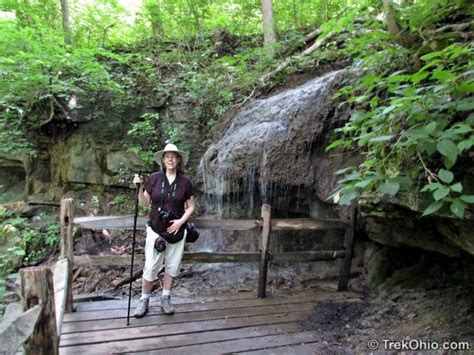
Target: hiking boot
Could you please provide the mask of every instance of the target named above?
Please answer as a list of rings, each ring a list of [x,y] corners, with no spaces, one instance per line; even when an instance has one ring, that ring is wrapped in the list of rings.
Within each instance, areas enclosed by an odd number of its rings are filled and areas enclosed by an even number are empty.
[[[145,299],[140,299],[138,304],[136,308],[134,313],[134,317],[139,318],[145,316],[148,311],[149,299],[147,298]]]
[[[175,307],[171,304],[170,297],[171,296],[162,296],[161,299],[161,307],[164,313],[168,315],[171,315],[175,313]]]

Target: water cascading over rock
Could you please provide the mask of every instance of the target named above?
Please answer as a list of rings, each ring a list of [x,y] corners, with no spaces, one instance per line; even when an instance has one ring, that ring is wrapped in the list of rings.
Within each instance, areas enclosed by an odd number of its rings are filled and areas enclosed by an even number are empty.
[[[221,219],[229,214],[222,205],[225,200],[239,200],[249,212],[260,202],[275,204],[277,199],[284,204],[289,195],[282,199],[282,194],[293,195],[292,187],[302,187],[313,188],[318,178],[318,168],[314,161],[316,148],[321,148],[327,140],[323,137],[334,125],[336,109],[331,98],[341,79],[341,71],[335,71],[309,81],[297,87],[264,99],[255,100],[239,111],[221,139],[210,146],[203,156],[200,166],[200,174],[203,184],[203,192],[209,196],[207,210]]]
[[[230,218],[245,219],[260,218],[260,204],[267,203],[272,205],[273,218],[307,216],[316,210],[323,215],[325,207],[315,207],[315,202],[328,197],[334,187],[334,177],[332,171],[340,168],[343,159],[338,159],[336,164],[331,165],[324,150],[329,141],[327,136],[340,121],[347,119],[347,114],[339,111],[332,97],[339,87],[343,71],[335,71],[310,80],[299,86],[271,96],[250,102],[235,115],[227,129],[223,130],[221,138],[210,146],[204,154],[199,167],[198,184],[207,198],[203,206],[205,218]],[[259,252],[259,230],[249,232],[215,231],[202,231],[207,234],[193,249],[202,251]],[[270,246],[272,251],[313,250],[315,241],[319,244],[323,238],[315,238],[306,232],[297,232],[299,238],[274,232]],[[293,279],[302,274],[301,267],[314,271],[312,266],[293,265],[294,267],[272,268],[271,272],[280,277]],[[229,266],[236,273],[235,280],[256,275],[257,265],[246,264],[237,268]],[[319,263],[317,275],[332,275],[338,268],[333,265]],[[324,174],[331,175],[331,182],[325,190],[318,193],[318,187]]]

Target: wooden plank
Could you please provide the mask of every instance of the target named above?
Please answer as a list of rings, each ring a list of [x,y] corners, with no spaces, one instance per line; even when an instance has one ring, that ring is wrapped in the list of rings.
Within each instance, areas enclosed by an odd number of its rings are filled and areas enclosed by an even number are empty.
[[[348,222],[342,219],[325,219],[303,218],[295,218],[293,219],[272,219],[272,230],[318,230],[341,229],[345,229],[348,223]]]
[[[183,263],[192,262],[216,263],[231,262],[257,262],[260,257],[260,253],[212,253],[201,252],[197,253],[185,253],[183,257]],[[89,255],[81,255],[79,256],[74,256],[74,264],[77,266],[129,266],[131,262],[131,255],[105,255],[101,256]],[[135,264],[142,265],[144,264],[144,254],[137,254],[135,257]]]
[[[83,228],[98,229],[133,229],[133,216],[89,216],[87,217],[76,217],[73,222]],[[217,229],[245,231],[251,230],[259,227],[259,222],[256,220],[218,220],[195,218],[193,221],[198,229]],[[149,218],[147,217],[139,217],[137,220],[137,229],[144,230]]]
[[[269,250],[269,246],[271,231],[271,206],[267,204],[264,204],[261,209],[262,222],[261,247],[261,253],[258,284],[257,297],[261,298],[265,297],[267,277],[268,272]]]
[[[174,297],[172,301],[176,304],[203,303],[208,302],[217,302],[229,300],[255,299],[256,297],[254,292],[245,291],[247,292],[225,293],[216,293],[212,295],[192,295],[188,297]],[[122,299],[120,300],[93,302],[78,304],[75,314],[82,312],[95,312],[99,310],[123,309],[127,309],[127,300]],[[75,316],[65,315],[66,318]]]
[[[306,293],[295,297],[285,297],[258,299],[253,294],[251,299],[240,299],[224,300],[215,302],[178,303],[179,298],[173,299],[176,307],[176,313],[186,313],[200,311],[205,311],[223,309],[235,309],[245,307],[270,305],[277,306],[289,304],[296,304],[311,301],[315,302],[332,301],[330,302],[345,300],[345,301],[360,300],[355,294],[348,296],[347,293]],[[124,304],[124,307],[117,309],[108,309],[103,306],[101,312],[92,311],[86,312],[78,312],[66,315],[64,322],[72,322],[92,320],[104,320],[124,317],[126,308]],[[152,299],[150,303],[150,307],[147,316],[161,314],[161,310],[158,305],[158,300]]]
[[[316,301],[307,301],[300,303],[288,304],[278,307],[271,305],[243,307],[236,309],[222,309],[183,313],[175,313],[172,318],[162,313],[151,315],[138,319],[133,319],[133,325],[138,326],[167,325],[171,324],[211,320],[224,318],[226,319],[276,314],[284,312],[311,311]],[[126,313],[120,318],[64,323],[63,327],[62,336],[72,333],[101,331],[119,329],[125,329],[126,325],[124,320],[126,319]]]
[[[72,279],[73,279],[72,271],[74,260],[74,250],[73,227],[74,212],[73,199],[71,198],[65,198],[61,200],[60,215],[60,231],[61,235],[60,242],[60,254],[61,258],[66,258],[69,260],[68,269],[69,276],[68,274],[67,280],[65,310],[69,313],[73,311]]]
[[[282,298],[283,299],[291,298],[293,300],[306,297],[308,295],[317,294],[318,299],[328,299],[332,298],[337,299],[343,299],[360,298],[358,294],[349,291],[345,292],[337,292],[337,285],[330,285],[334,287],[322,289],[314,288],[307,290],[287,290],[283,293],[275,294],[267,293],[266,300]],[[197,303],[201,304],[227,302],[225,301],[257,300],[255,292],[245,291],[246,292],[224,293],[221,294],[217,293],[210,295],[191,295],[187,297],[180,296],[172,298],[175,305],[191,305]],[[122,309],[127,309],[128,302],[125,298],[120,300],[110,300],[89,302],[78,304],[76,310],[72,315],[68,314],[65,315],[65,321],[69,321],[82,312],[94,312],[106,310]],[[156,297],[152,297],[153,303]],[[157,294],[156,300],[159,296]]]
[[[293,219],[272,219],[272,230],[317,230],[340,229],[345,229],[349,222],[343,219],[325,219],[303,218],[297,218]],[[84,228],[97,229],[133,229],[133,216],[89,216],[87,217],[78,217],[74,218],[74,223]],[[198,229],[213,230],[217,229],[222,230],[249,231],[258,228],[262,228],[263,225],[261,220],[230,219],[226,220],[221,220],[198,218],[193,219]],[[149,217],[139,217],[137,220],[137,229],[144,230]]]
[[[60,354],[112,353],[136,352],[141,351],[162,350],[189,345],[203,344],[215,341],[217,339],[220,341],[247,338],[270,335],[285,334],[298,331],[300,326],[296,321],[289,323],[264,325],[225,330],[216,330],[166,336],[161,336],[158,342],[155,337],[132,340],[128,340],[123,342],[119,341],[112,343],[88,344],[88,345],[65,347],[60,348]]]
[[[13,306],[15,314],[8,314],[12,304],[7,307],[5,317],[0,324],[0,342],[1,346],[0,354],[14,354],[32,334],[40,317],[42,310],[42,306],[39,304],[29,309],[25,312],[22,312],[21,305]]]
[[[322,261],[333,260],[338,258],[342,258],[346,255],[344,250],[338,250],[336,251],[313,251],[297,252],[293,252],[279,253],[271,254],[271,261],[278,262],[288,261],[291,262],[309,262]]]
[[[54,295],[52,271],[46,267],[29,267],[20,270],[20,275],[22,299],[23,310],[25,311],[39,304],[43,305],[40,317],[33,333],[24,344],[24,354],[58,354],[59,338],[56,325],[56,320],[54,304],[55,304]]]
[[[237,220],[233,219],[223,220],[214,220],[208,219],[196,218],[192,220],[195,222],[197,228],[201,229],[212,230],[216,229],[223,230],[244,231],[248,231],[253,229],[260,228],[260,221],[256,220]]]
[[[249,351],[245,351],[245,354],[258,355],[283,354],[287,355],[288,354],[308,355],[321,354],[328,353],[327,347],[324,343],[316,342],[317,343],[299,344],[294,344],[257,350]]]
[[[171,348],[160,350],[153,350],[151,354],[207,354],[216,353],[216,349],[218,349],[217,353],[230,353],[243,352],[252,350],[271,349],[275,347],[298,345],[306,343],[316,343],[322,340],[319,335],[314,332],[304,331],[305,332],[292,333],[285,335],[281,334],[250,338],[222,341],[218,341],[211,343]]]
[[[178,323],[167,323],[142,326],[137,323],[132,323],[132,325],[125,328],[94,331],[65,334],[61,336],[61,346],[81,345],[120,341],[124,341],[154,337],[160,337],[170,335],[196,333],[208,331],[231,329],[261,325],[289,323],[301,320],[307,315],[308,309],[296,312],[291,312],[233,318],[226,318]],[[169,319],[173,317],[163,315],[162,317]],[[125,326],[125,321],[120,322]],[[141,319],[146,320],[147,316]]]
[[[55,301],[56,320],[57,330],[58,334],[61,334],[61,330],[63,321],[64,314],[66,310],[66,306],[68,287],[69,280],[68,279],[70,275],[69,262],[69,258],[63,258],[56,263],[54,267],[53,276],[54,297]]]
[[[206,263],[252,262],[261,261],[261,253],[214,253],[198,252],[196,253],[184,253],[183,259],[183,263],[197,262]],[[292,262],[309,262],[331,260],[342,258],[346,255],[344,250],[337,251],[320,251],[298,252],[292,252],[269,254],[268,260],[279,262],[289,261]],[[131,262],[131,255],[104,255],[100,256],[92,255],[81,255],[79,256],[74,256],[74,264],[77,266],[115,266],[120,267],[125,266],[129,266]],[[135,256],[135,264],[144,265],[144,257],[142,253]]]
[[[357,211],[356,205],[352,205],[350,213],[350,223],[346,230],[344,241],[344,245],[346,253],[341,266],[339,282],[338,287],[338,291],[347,291],[350,274],[351,264],[352,261],[353,243],[356,221]]]
[[[89,216],[87,217],[78,217],[74,218],[74,224],[78,225],[83,228],[98,229],[127,229],[132,230],[134,223],[134,216]],[[146,229],[146,224],[150,218],[147,217],[137,217],[137,230],[142,230]]]

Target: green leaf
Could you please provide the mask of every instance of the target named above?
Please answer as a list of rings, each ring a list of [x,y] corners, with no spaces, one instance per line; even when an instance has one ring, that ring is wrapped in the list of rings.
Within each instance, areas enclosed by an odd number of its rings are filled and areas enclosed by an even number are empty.
[[[342,175],[347,173],[353,170],[353,168],[351,167],[346,167],[348,168],[344,168],[336,171],[335,174],[338,175]]]
[[[426,185],[420,190],[420,192],[433,191],[445,186],[439,183],[431,183]]]
[[[459,150],[461,152],[465,150],[469,150],[472,147],[473,143],[471,140],[465,140],[458,143],[457,147]]]
[[[474,195],[461,195],[460,198],[463,201],[469,203],[474,203]]]
[[[469,125],[465,124],[456,124],[456,125],[449,129],[449,131],[451,131],[456,134],[460,134],[467,133],[472,131],[472,129]]]
[[[387,182],[379,186],[379,189],[382,193],[387,194],[390,196],[394,196],[399,190],[400,188],[400,184],[396,182]]]
[[[387,81],[390,83],[395,83],[407,81],[410,79],[410,75],[403,75],[397,74],[399,75],[393,75],[388,77]]]
[[[368,117],[368,116],[367,112],[363,111],[358,111],[351,115],[350,121],[352,121],[356,122],[364,119]]]
[[[342,139],[338,139],[340,140],[337,140],[333,142],[325,148],[326,153],[327,152],[343,144],[344,140]]]
[[[26,254],[25,250],[21,249],[15,249],[14,253],[19,256],[25,256]]]
[[[354,199],[358,197],[358,193],[355,191],[353,190],[348,192],[343,194],[343,195],[339,201],[339,204],[344,205],[349,205],[353,199]]]
[[[453,214],[461,218],[462,218],[464,214],[464,210],[465,210],[467,206],[464,202],[457,198],[456,199],[455,198],[450,206],[450,209]]]
[[[455,165],[456,161],[457,160],[452,160],[447,157],[444,157],[443,160],[444,166],[448,169],[450,169]]]
[[[433,197],[435,201],[439,201],[445,197],[449,195],[450,191],[450,190],[448,187],[444,186],[440,188],[433,193]]]
[[[364,76],[360,84],[358,85],[362,88],[366,88],[378,83],[378,82],[382,81],[382,78],[376,75],[371,74],[367,74],[369,75]]]
[[[422,57],[419,58],[423,60],[424,61],[428,61],[434,58],[440,57],[442,55],[442,51],[435,51],[422,56]]]
[[[393,137],[393,135],[384,135],[386,136],[381,136],[374,138],[370,139],[369,142],[383,142],[390,141]]]
[[[448,184],[452,182],[454,178],[454,174],[450,171],[444,169],[440,169],[439,173],[438,174],[439,178],[445,183],[449,183]]]
[[[455,162],[457,158],[458,152],[459,152],[457,146],[450,140],[445,139],[440,141],[437,144],[437,149],[439,153],[446,157],[451,161]]]
[[[424,211],[422,215],[422,216],[426,216],[431,214],[439,210],[444,204],[442,201],[438,201],[431,203]]]
[[[409,188],[413,185],[413,183],[412,179],[406,176],[397,176],[390,181],[398,183],[400,184],[400,189],[405,189],[405,190]]]
[[[466,82],[462,82],[453,89],[456,94],[474,93],[474,83]]]
[[[384,115],[385,115],[393,111],[398,108],[398,105],[391,105],[387,107],[382,111],[383,116]]]
[[[463,189],[463,187],[462,183],[457,183],[452,185],[451,184],[450,189],[455,192],[461,193]]]
[[[411,76],[410,79],[411,82],[417,84],[423,80],[427,77],[428,77],[430,73],[425,71],[419,71]]]
[[[454,77],[454,76],[451,71],[447,70],[442,70],[444,69],[437,68],[433,73],[431,77],[433,79],[435,79],[442,83],[448,83],[453,81]]]
[[[364,180],[359,182],[354,185],[357,187],[359,187],[363,189],[369,185],[369,184],[373,182],[373,180],[369,179],[368,180]]]
[[[428,134],[429,134],[433,133],[437,126],[437,122],[435,121],[433,122],[432,122],[426,126],[424,127],[424,131]]]
[[[456,105],[457,110],[462,111],[470,111],[474,109],[474,99],[472,98],[465,98],[467,99],[459,100],[457,103],[457,107]]]
[[[425,129],[421,128],[417,128],[415,129],[411,129],[403,134],[409,138],[414,139],[428,138],[429,136]]]
[[[430,62],[421,68],[419,71],[424,71],[429,68],[436,65],[442,61],[440,59],[436,59],[436,60]]]

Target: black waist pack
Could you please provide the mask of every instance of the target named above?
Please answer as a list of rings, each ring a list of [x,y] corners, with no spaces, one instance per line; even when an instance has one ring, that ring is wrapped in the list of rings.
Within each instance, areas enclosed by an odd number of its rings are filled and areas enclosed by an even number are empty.
[[[186,242],[190,243],[194,243],[199,237],[199,233],[194,223],[192,222],[187,222],[186,225],[186,229],[187,233],[186,238]]]
[[[176,234],[171,234],[167,232],[160,232],[155,228],[151,222],[149,222],[148,225],[154,232],[158,234],[162,237],[169,243],[173,244],[178,242],[182,240],[184,237],[184,226],[180,228]]]

